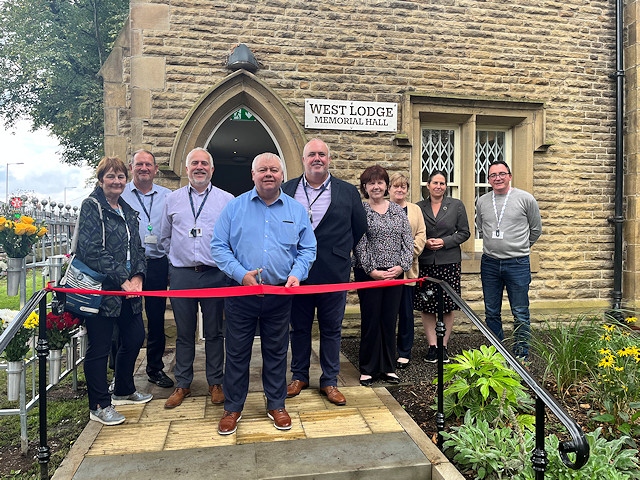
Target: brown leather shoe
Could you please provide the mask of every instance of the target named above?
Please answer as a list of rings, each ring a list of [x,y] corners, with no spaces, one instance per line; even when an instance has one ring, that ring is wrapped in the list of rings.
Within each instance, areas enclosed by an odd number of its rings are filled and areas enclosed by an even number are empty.
[[[334,404],[340,406],[346,405],[346,399],[336,386],[326,386],[328,387],[323,387],[319,389],[320,393],[326,396],[329,401]]]
[[[211,396],[211,400],[212,404],[217,405],[223,404],[225,400],[222,385],[218,384],[214,384],[216,385],[209,386],[209,392]]]
[[[225,410],[222,417],[219,422],[218,429],[218,433],[221,435],[228,435],[234,433],[237,429],[237,424],[242,418],[241,412],[231,412]]]
[[[169,398],[165,402],[164,408],[169,409],[175,408],[180,405],[186,397],[190,396],[191,392],[190,388],[183,388],[178,387],[174,391]]]
[[[284,408],[274,410],[269,410],[267,414],[269,418],[273,420],[275,428],[282,430],[289,430],[292,426],[291,419],[289,415]]]
[[[298,380],[292,380],[287,386],[287,398],[295,397],[295,396],[299,395],[302,390],[308,388],[309,384],[305,382]]]

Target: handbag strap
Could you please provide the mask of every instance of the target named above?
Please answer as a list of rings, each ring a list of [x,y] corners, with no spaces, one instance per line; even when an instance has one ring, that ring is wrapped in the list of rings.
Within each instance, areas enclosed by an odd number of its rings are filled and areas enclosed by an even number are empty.
[[[72,239],[71,245],[71,249],[70,253],[75,255],[79,234],[79,227],[80,215],[78,215],[74,229],[74,233]],[[106,240],[105,237],[105,229],[103,215],[101,206],[97,199],[90,196],[89,199],[96,203],[98,210],[102,227],[102,243],[104,249],[105,247]]]

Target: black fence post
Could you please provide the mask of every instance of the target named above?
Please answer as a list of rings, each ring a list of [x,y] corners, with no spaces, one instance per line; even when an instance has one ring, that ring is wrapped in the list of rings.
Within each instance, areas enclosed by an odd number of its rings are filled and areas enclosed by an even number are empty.
[[[48,480],[49,476],[48,471],[48,466],[50,459],[50,449],[48,445],[47,434],[47,357],[49,352],[49,348],[47,338],[46,317],[47,313],[47,295],[45,294],[41,299],[39,303],[39,333],[37,347],[37,351],[39,366],[39,380],[38,384],[39,392],[39,436],[40,444],[38,449],[37,458],[40,465],[40,476],[41,480]]]
[[[547,455],[545,449],[545,404],[540,397],[536,397],[536,405],[535,409],[536,413],[535,440],[536,445],[531,458],[532,462],[532,467],[535,473],[535,480],[543,480],[548,462]]]
[[[437,392],[438,410],[436,414],[437,438],[437,446],[442,449],[443,440],[442,433],[445,427],[444,402],[444,387],[443,383],[444,369],[444,350],[443,341],[446,330],[444,322],[444,294],[443,290],[439,284],[433,284],[435,292],[437,296],[438,304],[438,310],[435,330],[437,337],[437,367],[438,383]]]

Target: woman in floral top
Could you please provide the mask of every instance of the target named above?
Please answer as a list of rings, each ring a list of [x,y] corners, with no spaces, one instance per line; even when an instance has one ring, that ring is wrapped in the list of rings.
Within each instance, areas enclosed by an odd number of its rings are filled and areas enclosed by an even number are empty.
[[[354,258],[354,276],[356,281],[390,280],[402,277],[403,273],[411,268],[413,257],[413,237],[407,216],[401,207],[385,198],[388,193],[389,177],[385,169],[377,165],[365,169],[360,178],[360,188],[367,201],[363,202],[367,216],[368,230],[356,247]],[[370,386],[377,377],[390,383],[399,383],[399,379],[395,372],[395,353],[396,319],[402,294],[402,285],[387,287],[357,290],[360,303],[361,319],[361,337],[359,357],[360,373],[360,383],[364,386]]]

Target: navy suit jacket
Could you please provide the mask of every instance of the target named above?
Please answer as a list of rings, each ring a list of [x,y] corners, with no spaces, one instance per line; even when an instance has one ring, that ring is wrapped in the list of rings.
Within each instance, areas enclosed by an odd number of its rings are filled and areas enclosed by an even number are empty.
[[[344,283],[350,281],[351,263],[351,251],[366,232],[367,228],[367,220],[360,195],[355,186],[332,175],[330,188],[331,202],[323,218],[314,231],[317,242],[317,251],[316,258],[305,284],[317,284]],[[282,185],[282,191],[293,198],[302,177],[298,177],[287,182]]]

